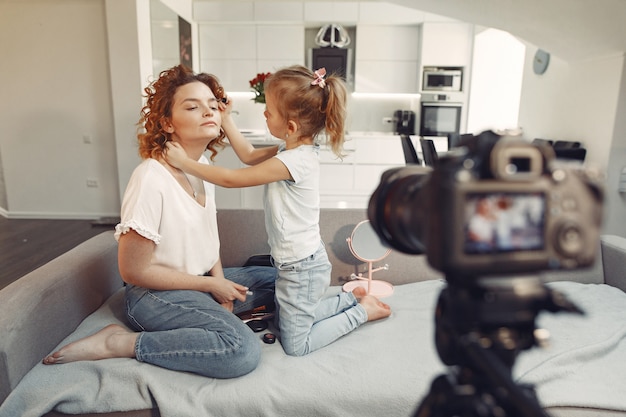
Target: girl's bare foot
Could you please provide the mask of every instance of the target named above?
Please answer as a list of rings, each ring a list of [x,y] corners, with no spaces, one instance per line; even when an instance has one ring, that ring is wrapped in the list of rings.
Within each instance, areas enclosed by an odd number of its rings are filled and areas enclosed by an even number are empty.
[[[365,288],[360,286],[358,286],[352,290],[353,295],[359,300],[367,294],[367,292]]]
[[[135,357],[134,346],[138,333],[131,332],[123,327],[115,324],[111,324],[92,335],[76,341],[64,346],[57,351],[48,356],[43,359],[42,363],[47,365],[58,364],[87,360],[95,360],[118,357]]]
[[[368,321],[372,321],[388,317],[391,315],[391,311],[390,306],[382,302],[375,297],[370,295],[366,295],[361,298],[359,302],[365,309],[368,316]]]

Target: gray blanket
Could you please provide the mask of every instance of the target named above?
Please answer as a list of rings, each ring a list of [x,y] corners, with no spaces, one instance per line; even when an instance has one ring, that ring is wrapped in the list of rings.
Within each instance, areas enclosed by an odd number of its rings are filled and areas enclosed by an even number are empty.
[[[393,314],[389,319],[367,324],[325,348],[301,358],[285,356],[279,343],[263,346],[262,361],[257,369],[244,377],[230,380],[218,380],[163,369],[131,359],[112,359],[52,366],[38,365],[28,374],[0,407],[0,416],[39,416],[52,409],[68,413],[121,411],[159,407],[162,416],[330,416],[410,416],[429,388],[432,379],[445,370],[436,353],[433,341],[433,313],[437,297],[444,284],[441,280],[396,286],[394,295],[384,300],[392,306]],[[567,294],[590,313],[585,317],[543,313],[539,324],[553,333],[552,348],[522,353],[513,372],[521,381],[535,383],[542,405],[584,406],[626,411],[626,293],[604,285],[584,285],[572,283],[551,284]],[[119,313],[122,308],[123,293],[119,292],[79,327],[63,344],[92,333],[111,321],[124,324]]]

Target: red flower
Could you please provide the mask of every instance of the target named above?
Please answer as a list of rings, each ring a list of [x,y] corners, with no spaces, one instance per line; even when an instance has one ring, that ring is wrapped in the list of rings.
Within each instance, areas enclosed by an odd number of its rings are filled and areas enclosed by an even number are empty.
[[[267,78],[272,74],[268,72],[269,73],[258,73],[255,78],[249,81],[251,87],[255,93],[255,97],[252,100],[257,103],[265,103],[264,83]]]

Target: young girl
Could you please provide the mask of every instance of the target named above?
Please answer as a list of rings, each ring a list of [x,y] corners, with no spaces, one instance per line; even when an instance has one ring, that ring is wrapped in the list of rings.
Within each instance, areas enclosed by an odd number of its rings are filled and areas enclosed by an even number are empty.
[[[264,197],[265,220],[273,263],[278,270],[276,295],[281,342],[286,354],[298,356],[305,355],[327,345],[366,322],[387,317],[391,314],[389,306],[366,294],[364,288],[327,298],[322,298],[330,283],[331,267],[319,230],[319,162],[317,136],[324,129],[332,150],[339,156],[343,148],[347,90],[339,77],[332,75],[325,79],[325,69],[312,72],[303,66],[293,66],[276,71],[265,82],[266,104],[265,116],[269,130],[274,137],[285,140],[279,147],[254,148],[240,133],[229,115],[232,103],[226,105],[222,126],[234,150],[240,159],[251,167],[234,170],[200,164],[188,157],[184,150],[174,143],[168,143],[167,162],[190,174],[224,187],[243,187],[267,184]]]

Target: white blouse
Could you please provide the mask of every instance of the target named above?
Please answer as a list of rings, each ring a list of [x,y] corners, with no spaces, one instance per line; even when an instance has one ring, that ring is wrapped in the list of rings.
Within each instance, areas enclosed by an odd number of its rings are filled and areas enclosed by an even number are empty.
[[[204,207],[188,194],[169,171],[155,159],[145,159],[134,171],[126,188],[121,209],[121,221],[116,227],[115,237],[118,241],[120,236],[132,229],[145,238],[153,241],[156,245],[153,257],[154,264],[158,264],[191,274],[200,275],[210,270],[219,259],[219,239],[217,226],[214,185],[203,181],[206,198]],[[206,157],[202,156],[198,162],[210,164]]]

